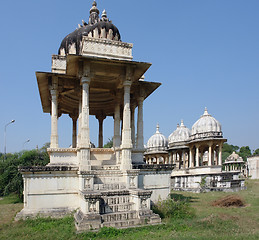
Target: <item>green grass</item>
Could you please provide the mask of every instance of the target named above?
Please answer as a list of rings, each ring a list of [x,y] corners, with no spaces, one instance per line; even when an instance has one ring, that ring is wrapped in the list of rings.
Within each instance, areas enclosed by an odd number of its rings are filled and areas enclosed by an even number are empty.
[[[247,180],[247,190],[234,193],[242,197],[246,203],[246,207],[238,208],[233,207],[229,208],[214,207],[210,204],[214,201],[231,193],[216,192],[204,193],[199,194],[191,193],[173,192],[172,195],[175,199],[188,201],[195,214],[193,218],[167,218],[163,220],[163,224],[159,225],[125,229],[104,228],[97,232],[90,232],[77,234],[75,230],[73,217],[68,217],[61,219],[50,219],[52,218],[30,220],[14,222],[13,219],[16,213],[22,208],[22,204],[18,203],[15,204],[15,197],[13,196],[0,200],[0,218],[4,216],[5,221],[1,224],[0,220],[0,239],[38,239],[121,239],[125,240],[130,239],[150,239],[221,239],[259,239],[259,180]]]
[[[10,194],[9,196],[3,197],[0,198],[0,205],[7,204],[13,204],[22,203],[22,200],[20,199],[19,198],[16,194]]]

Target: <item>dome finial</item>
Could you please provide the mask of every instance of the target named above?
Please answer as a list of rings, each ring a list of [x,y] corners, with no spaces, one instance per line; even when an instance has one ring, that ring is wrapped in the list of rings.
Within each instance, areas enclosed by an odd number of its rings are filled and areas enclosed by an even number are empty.
[[[90,10],[89,24],[92,25],[98,22],[99,20],[99,10],[98,10],[96,1],[94,0],[92,4],[92,8]]]
[[[207,107],[205,107],[204,114],[202,115],[209,115],[207,109]]]
[[[183,120],[181,120],[181,125],[179,126],[183,127],[184,125]]]
[[[105,9],[104,9],[102,13],[102,18],[107,18],[107,13]]]
[[[159,123],[157,123],[156,128],[156,133],[160,133],[159,130]]]

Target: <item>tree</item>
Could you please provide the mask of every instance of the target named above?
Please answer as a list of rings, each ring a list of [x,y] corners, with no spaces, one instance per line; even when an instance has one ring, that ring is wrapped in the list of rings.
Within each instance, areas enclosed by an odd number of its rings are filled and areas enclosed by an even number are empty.
[[[253,154],[254,155],[259,155],[259,148],[255,150]]]
[[[39,166],[46,165],[49,161],[49,155],[44,147],[39,150],[22,151],[18,153],[10,154],[9,152],[6,156],[6,160],[0,162],[0,196],[7,195],[11,193],[16,193],[22,200],[23,186],[23,181],[21,173],[17,170],[19,166]]]
[[[250,156],[251,156],[251,151],[249,147],[250,146],[242,146],[239,151],[238,153],[240,157],[242,157],[245,162],[247,161],[247,157]]]
[[[232,145],[225,143],[224,142],[222,149],[222,158],[223,162],[225,161],[228,156],[234,152],[237,152],[239,148],[240,147]]]
[[[108,139],[104,146],[102,147],[105,148],[112,148],[113,146],[113,139],[108,138]]]

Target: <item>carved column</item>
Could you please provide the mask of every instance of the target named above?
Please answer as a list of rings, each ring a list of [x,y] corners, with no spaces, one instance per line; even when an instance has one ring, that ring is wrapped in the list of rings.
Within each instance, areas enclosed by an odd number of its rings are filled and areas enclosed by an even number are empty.
[[[176,153],[173,153],[173,164],[176,164]]]
[[[144,99],[143,97],[139,97],[138,100],[138,112],[137,129],[137,147],[138,149],[142,149],[144,148],[144,144],[143,127],[143,103]]]
[[[182,164],[181,167],[182,165],[181,169],[182,167],[185,168],[185,159],[184,150],[183,150],[181,156],[181,160]]]
[[[121,120],[120,113],[120,105],[118,101],[115,106],[114,119],[114,132],[113,143],[113,147],[115,148],[120,146],[120,142],[121,138],[120,133],[120,118]]]
[[[125,169],[124,170],[132,168],[131,159],[132,142],[131,139],[131,128],[130,124],[131,122],[130,103],[130,93],[131,81],[127,80],[123,82],[124,88],[124,101],[123,120],[122,139],[122,146],[121,144],[122,152],[122,156],[121,169]]]
[[[222,165],[222,141],[219,145],[219,150],[218,161],[218,165]]]
[[[199,167],[199,147],[197,144],[196,149],[196,167]]]
[[[192,148],[190,148],[189,153],[189,167],[192,168],[194,167],[193,155]]]
[[[89,123],[89,91],[90,77],[88,76],[84,76],[81,78],[82,90],[82,113],[81,132],[81,140],[80,144],[81,152],[81,160],[80,164],[81,166],[81,170],[91,170],[90,161],[90,142]]]
[[[213,144],[209,143],[209,147],[208,158],[208,166],[211,166],[212,164],[212,145]]]
[[[107,117],[102,113],[101,113],[95,117],[98,119],[99,124],[99,128],[98,143],[98,148],[103,148],[103,120]]]
[[[78,132],[77,141],[77,145],[78,149],[80,147],[81,139],[81,130],[82,114],[82,97],[80,93],[79,100],[79,109],[78,124]]]
[[[77,117],[73,116],[72,119],[73,123],[72,136],[72,148],[76,148],[77,144]]]
[[[135,136],[135,106],[133,103],[131,110],[131,133],[132,145],[134,149],[136,147]]]
[[[57,78],[53,78],[52,87],[50,91],[51,97],[51,140],[50,147],[52,148],[56,148],[60,147],[58,145],[58,82]]]

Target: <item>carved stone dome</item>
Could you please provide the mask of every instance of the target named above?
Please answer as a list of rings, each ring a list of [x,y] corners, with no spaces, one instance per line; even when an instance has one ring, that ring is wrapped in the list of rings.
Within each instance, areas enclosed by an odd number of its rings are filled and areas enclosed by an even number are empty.
[[[97,9],[97,5],[95,1],[94,1],[90,10],[89,20],[88,24],[82,20],[82,25],[78,25],[79,28],[74,31],[66,36],[63,40],[58,51],[59,55],[75,54],[79,56],[81,48],[83,36],[86,36],[96,38],[106,39],[110,40],[121,41],[119,30],[112,23],[107,17],[106,11],[104,10],[100,19],[99,16],[99,10]]]
[[[182,125],[177,124],[177,129],[172,133],[170,135],[168,139],[169,144],[172,144],[181,142],[185,142],[189,141],[189,140],[191,133],[190,129],[188,129],[184,124],[182,119],[181,124]]]
[[[150,152],[159,152],[167,150],[168,142],[165,136],[159,132],[159,126],[157,123],[156,132],[153,136],[151,136],[147,143],[147,151]]]
[[[201,138],[216,137],[222,137],[221,124],[213,117],[209,114],[208,113],[207,109],[206,107],[204,113],[200,118],[200,119],[196,121],[192,127],[191,136],[191,138],[192,140]]]

